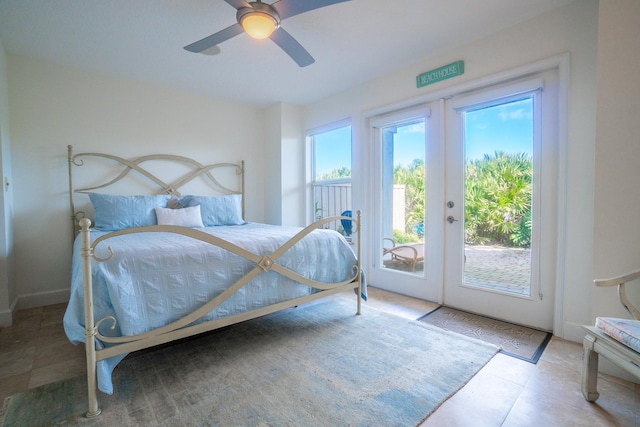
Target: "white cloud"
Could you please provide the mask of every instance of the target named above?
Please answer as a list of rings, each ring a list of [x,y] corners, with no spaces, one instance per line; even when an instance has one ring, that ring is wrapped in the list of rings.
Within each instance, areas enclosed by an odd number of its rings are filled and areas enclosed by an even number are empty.
[[[524,119],[529,120],[532,118],[532,114],[531,110],[523,108],[512,109],[510,106],[504,106],[498,114],[499,118],[504,121],[513,120],[520,120]]]
[[[424,133],[425,131],[425,124],[422,120],[421,122],[415,123],[410,125],[404,126],[398,128],[399,130],[401,129],[403,133],[407,134],[414,133]]]

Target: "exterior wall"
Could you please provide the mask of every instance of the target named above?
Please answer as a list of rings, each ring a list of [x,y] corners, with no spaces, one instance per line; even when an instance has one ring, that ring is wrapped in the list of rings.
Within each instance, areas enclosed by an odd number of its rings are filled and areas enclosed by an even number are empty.
[[[66,146],[71,143],[77,152],[106,152],[125,157],[133,157],[156,153],[178,154],[208,162],[246,160],[246,220],[264,221],[264,189],[263,112],[258,109],[173,90],[78,70],[47,62],[8,55],[9,96],[11,107],[12,168],[14,172],[14,192],[15,280],[21,308],[68,301],[71,251],[71,223],[69,218]]]
[[[392,204],[393,208],[392,219],[392,228],[395,230],[400,230],[405,233],[405,226],[406,222],[405,217],[406,210],[405,205],[406,204],[405,185],[400,185],[394,184],[393,188],[392,197]]]

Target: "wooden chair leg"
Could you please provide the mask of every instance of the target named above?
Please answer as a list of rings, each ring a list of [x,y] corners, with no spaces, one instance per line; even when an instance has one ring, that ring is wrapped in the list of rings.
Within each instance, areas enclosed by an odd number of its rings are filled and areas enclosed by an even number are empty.
[[[583,342],[583,357],[582,380],[582,394],[587,401],[594,402],[598,399],[599,395],[597,391],[598,361],[599,354],[594,349],[595,338],[590,335],[585,335]]]

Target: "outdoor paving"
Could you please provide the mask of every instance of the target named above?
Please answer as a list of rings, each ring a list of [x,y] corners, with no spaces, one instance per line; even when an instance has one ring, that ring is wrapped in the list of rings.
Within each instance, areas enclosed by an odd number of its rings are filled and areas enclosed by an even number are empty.
[[[465,245],[465,251],[466,259],[464,277],[464,284],[471,286],[523,295],[530,295],[530,284],[531,258],[529,249],[512,248],[492,245],[487,246],[473,245]]]
[[[507,292],[520,295],[530,295],[530,286],[531,258],[529,249],[513,248],[495,245],[465,245],[465,260],[464,283],[466,285],[503,292]],[[410,271],[405,265],[386,264],[387,267],[398,270]],[[415,273],[421,273],[423,269],[423,263],[417,263]]]

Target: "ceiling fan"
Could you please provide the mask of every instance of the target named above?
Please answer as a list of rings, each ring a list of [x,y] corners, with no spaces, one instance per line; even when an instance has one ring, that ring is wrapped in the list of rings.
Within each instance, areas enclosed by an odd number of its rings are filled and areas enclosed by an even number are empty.
[[[244,32],[257,39],[269,38],[288,54],[300,67],[305,67],[315,62],[312,56],[286,31],[280,25],[282,20],[312,10],[350,0],[278,0],[271,4],[264,3],[260,0],[249,2],[242,0],[224,0],[237,10],[236,16],[237,22],[229,27],[184,47],[189,52],[200,53]]]

